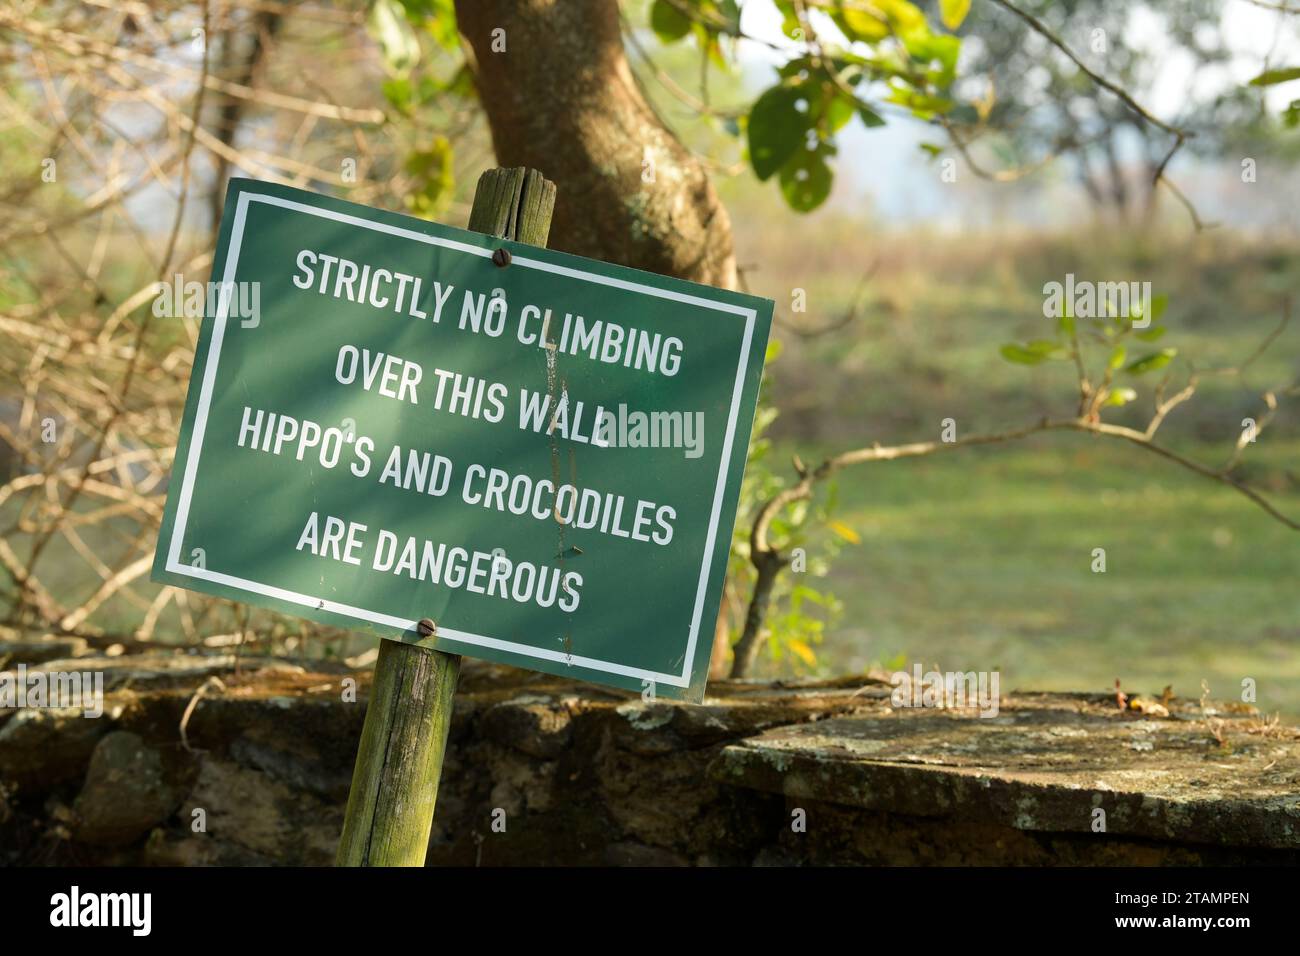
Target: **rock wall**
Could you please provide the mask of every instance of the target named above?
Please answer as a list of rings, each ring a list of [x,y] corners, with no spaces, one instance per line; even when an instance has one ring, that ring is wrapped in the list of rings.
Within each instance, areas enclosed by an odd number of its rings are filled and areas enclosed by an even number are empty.
[[[792,685],[719,681],[703,706],[656,701],[467,660],[460,681],[429,857],[430,865],[1117,864],[1300,862],[1300,735],[1248,713],[1173,701],[1165,717],[1119,710],[1112,695],[1014,694],[1002,699],[998,717],[980,718],[974,711],[895,710],[886,684],[860,677]],[[370,673],[342,664],[147,651],[108,657],[65,639],[0,643],[0,666],[46,672],[103,671],[106,684],[104,716],[90,720],[75,710],[0,710],[0,860],[8,864],[330,864],[339,835]]]

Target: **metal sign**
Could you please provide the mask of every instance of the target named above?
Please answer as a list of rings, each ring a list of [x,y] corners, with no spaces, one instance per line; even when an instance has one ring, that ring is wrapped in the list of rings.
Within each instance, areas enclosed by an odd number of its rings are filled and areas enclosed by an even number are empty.
[[[234,179],[228,195],[210,284],[190,288],[178,278],[166,295],[172,309],[201,304],[204,315],[153,574],[155,580],[390,638],[552,673],[698,702],[703,690],[773,309],[770,301],[497,239],[278,185]],[[420,619],[437,622],[433,637],[419,634]]]

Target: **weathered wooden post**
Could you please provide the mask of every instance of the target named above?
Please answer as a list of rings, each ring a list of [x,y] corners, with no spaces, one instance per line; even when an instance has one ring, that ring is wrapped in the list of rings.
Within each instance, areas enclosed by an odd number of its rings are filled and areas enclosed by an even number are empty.
[[[426,856],[460,668],[460,656],[412,644],[381,640],[336,861],[339,866],[423,866]],[[468,226],[472,231],[534,245],[546,246],[557,187],[535,170],[498,168],[485,171],[478,182]],[[421,621],[421,634],[435,636],[436,623]],[[493,256],[497,266],[508,266],[508,254]]]

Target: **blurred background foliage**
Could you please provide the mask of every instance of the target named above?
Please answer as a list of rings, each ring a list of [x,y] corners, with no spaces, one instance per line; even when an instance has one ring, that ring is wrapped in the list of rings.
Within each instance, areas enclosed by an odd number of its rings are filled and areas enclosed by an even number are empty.
[[[1266,391],[1296,381],[1300,343],[1293,325],[1273,335],[1300,286],[1296,115],[1300,17],[1244,0],[1027,0],[1015,5],[1043,30],[995,0],[828,2],[658,0],[622,3],[627,53],[641,88],[666,125],[706,164],[732,218],[742,286],[777,300],[778,322],[735,537],[722,625],[736,638],[753,578],[747,531],[758,507],[796,477],[788,463],[864,446],[936,439],[946,418],[967,434],[1072,412],[1078,393],[1069,361],[1036,361],[1031,344],[1059,334],[1042,316],[1044,284],[1065,278],[1150,281],[1164,302],[1159,350],[1177,349],[1151,379],[1240,362],[1270,341],[1241,377],[1208,377],[1160,431],[1179,453],[1222,465]],[[112,641],[149,639],[300,653],[358,654],[370,640],[152,586],[137,573],[124,587],[105,586],[152,548],[154,512],[140,500],[74,502],[81,533],[50,534],[54,485],[23,481],[43,469],[84,463],[105,420],[130,422],[131,441],[116,449],[122,486],[146,498],[162,489],[195,334],[192,324],[121,308],[164,269],[203,270],[228,175],[272,173],[311,188],[460,225],[478,172],[496,163],[451,0],[291,3],[248,1],[203,3],[17,2],[0,20],[0,197],[8,214],[0,225],[0,417],[6,442],[0,610],[14,628],[46,619],[22,575],[39,552],[39,584],[59,620]],[[800,549],[805,569],[780,577],[760,674],[830,673],[915,660],[949,669],[1003,670],[1004,687],[1107,689],[1111,683],[1195,695],[1203,678],[1224,695],[1254,676],[1265,708],[1300,715],[1300,548],[1294,534],[1229,490],[1135,450],[1081,435],[1040,435],[1019,443],[848,470],[778,517],[772,532],[783,554]],[[1300,510],[1300,420],[1285,402],[1234,470],[1293,514]],[[38,380],[59,386],[55,418],[79,437],[45,461],[16,454]],[[224,81],[198,104],[203,151],[188,163],[189,110],[206,49],[209,74]],[[1051,35],[1158,118],[1152,123],[1102,89],[1047,36]],[[1141,428],[1152,396],[1140,389],[1107,419]],[[115,73],[77,64],[102,46]],[[1030,362],[1006,363],[1006,345],[1031,348]],[[1107,573],[1090,571],[1093,548],[1107,549]],[[1163,170],[1193,210],[1156,179]],[[115,406],[125,381],[136,397]]]

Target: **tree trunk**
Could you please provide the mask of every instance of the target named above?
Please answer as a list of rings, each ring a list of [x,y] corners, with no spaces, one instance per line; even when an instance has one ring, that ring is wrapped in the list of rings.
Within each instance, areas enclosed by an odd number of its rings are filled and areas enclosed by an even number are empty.
[[[748,678],[758,658],[763,639],[766,635],[764,626],[768,616],[777,577],[786,564],[786,560],[774,551],[764,551],[759,554],[754,562],[757,576],[747,612],[743,631],[735,647],[730,676],[733,680]]]
[[[550,244],[555,249],[726,288],[735,287],[736,273],[729,219],[701,163],[664,126],[640,92],[624,52],[617,0],[456,0],[458,26],[472,48],[477,85],[488,118],[498,164],[536,168],[559,187]]]
[[[246,51],[241,54],[237,49],[241,38],[239,32],[234,28],[224,31],[220,39],[219,77],[246,87],[254,87],[270,45],[281,27],[282,19],[280,13],[263,11],[251,18],[251,29]],[[248,103],[245,99],[218,92],[213,94],[217,104],[214,131],[218,140],[227,147],[233,146]],[[209,193],[210,228],[214,245],[219,233],[230,163],[227,157],[213,153],[215,169]]]
[[[664,125],[642,95],[625,54],[617,0],[455,0],[459,29],[470,44],[478,91],[488,119],[498,165],[532,167],[557,184],[557,197],[548,246],[554,249],[724,288],[735,288],[737,280],[730,220],[702,165]],[[728,628],[714,627],[714,659],[726,660]]]

